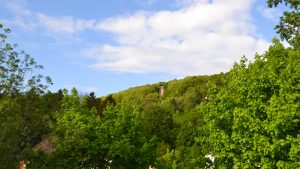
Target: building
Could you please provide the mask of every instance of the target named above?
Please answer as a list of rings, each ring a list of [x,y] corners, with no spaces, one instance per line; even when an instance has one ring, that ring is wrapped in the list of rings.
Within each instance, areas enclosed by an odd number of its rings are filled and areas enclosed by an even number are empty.
[[[160,92],[160,96],[163,96],[165,91],[164,86],[161,86],[160,89],[159,94]]]

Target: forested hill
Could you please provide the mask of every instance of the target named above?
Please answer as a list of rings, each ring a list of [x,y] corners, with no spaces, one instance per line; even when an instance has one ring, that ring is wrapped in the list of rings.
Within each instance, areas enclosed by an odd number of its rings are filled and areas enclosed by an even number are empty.
[[[46,158],[49,164],[59,164],[61,156],[66,156],[70,159],[74,159],[85,166],[104,166],[114,168],[145,168],[152,164],[157,168],[167,169],[176,168],[264,168],[299,168],[299,159],[300,141],[299,137],[300,107],[300,55],[298,46],[285,48],[278,39],[274,39],[273,43],[263,55],[256,55],[254,61],[248,61],[247,57],[242,57],[240,63],[235,63],[229,73],[209,76],[188,77],[184,79],[133,88],[101,98],[96,98],[92,93],[81,101],[75,88],[69,94],[65,89],[62,101],[62,108],[55,116],[55,121],[49,134],[52,138],[57,148],[55,152]],[[59,165],[72,166],[72,161],[68,160]],[[160,87],[164,87],[164,92],[161,96]]]
[[[140,136],[152,141],[153,155],[155,158],[152,163],[157,167],[162,168],[168,168],[173,165],[177,168],[189,168],[209,166],[209,162],[204,156],[207,151],[197,143],[195,139],[199,133],[198,129],[203,123],[203,115],[199,111],[199,104],[202,102],[208,102],[210,99],[209,90],[212,84],[216,85],[217,88],[224,88],[228,74],[221,73],[216,75],[206,76],[192,76],[182,79],[135,87],[101,98],[101,100],[110,100],[114,105],[123,104],[135,105],[141,114],[140,118],[141,124],[137,127],[141,129],[142,134]]]
[[[97,98],[93,92],[88,95],[81,97],[75,87],[70,91],[63,89],[54,94],[46,89],[52,84],[51,79],[33,71],[43,69],[30,55],[16,50],[16,45],[11,45],[7,40],[7,34],[11,31],[0,24],[0,169],[11,169],[26,165],[26,169],[140,169],[148,168],[165,169],[209,169],[213,168],[228,169],[234,168],[283,169],[295,169],[300,168],[300,47],[299,18],[300,4],[299,0],[268,0],[268,7],[275,7],[283,2],[290,9],[283,14],[279,24],[276,28],[281,38],[289,43],[290,47],[285,47],[281,41],[275,38],[265,53],[255,55],[253,60],[249,61],[245,56],[235,63],[228,73],[209,76],[199,76],[187,77],[183,79],[136,87],[114,94]]]
[[[177,112],[187,112],[197,105],[207,97],[208,91],[209,83],[214,83],[219,86],[224,86],[226,74],[222,73],[217,75],[205,76],[189,76],[183,79],[177,80],[172,80],[167,82],[163,82],[130,88],[125,90],[111,95],[116,102],[120,102],[124,99],[135,99],[141,107],[145,106],[152,103],[159,103],[173,105],[172,111]],[[161,95],[161,87],[163,87],[163,92]]]

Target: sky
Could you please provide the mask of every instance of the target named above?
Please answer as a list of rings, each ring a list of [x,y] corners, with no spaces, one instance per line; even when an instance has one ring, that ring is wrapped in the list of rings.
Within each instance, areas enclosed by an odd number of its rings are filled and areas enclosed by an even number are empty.
[[[274,28],[282,14],[283,8],[268,9],[265,0],[83,0],[0,0],[0,22],[13,31],[9,36],[9,41],[18,44],[18,49],[23,50],[35,58],[38,63],[45,66],[41,73],[52,78],[54,85],[50,87],[51,92],[59,89],[76,87],[82,93],[95,92],[98,97],[136,86],[183,78],[187,76],[202,75],[209,75],[229,71],[234,63],[239,61],[243,54],[251,60],[256,53],[263,54],[271,43],[273,37],[278,37]]]

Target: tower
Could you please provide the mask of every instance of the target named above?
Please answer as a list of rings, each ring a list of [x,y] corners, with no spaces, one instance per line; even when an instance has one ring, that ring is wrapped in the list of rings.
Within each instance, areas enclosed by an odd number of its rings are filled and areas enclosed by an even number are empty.
[[[164,89],[165,91],[164,86],[161,86],[160,89],[160,96],[163,96],[164,94]]]

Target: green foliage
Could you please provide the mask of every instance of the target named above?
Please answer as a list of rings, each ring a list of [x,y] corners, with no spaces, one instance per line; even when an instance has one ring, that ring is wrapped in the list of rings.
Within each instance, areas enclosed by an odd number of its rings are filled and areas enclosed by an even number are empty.
[[[176,169],[180,168],[178,166],[178,162],[180,159],[180,153],[176,150],[171,150],[171,152],[168,148],[166,153],[167,154],[165,154],[161,157],[159,159],[160,166],[157,168],[168,169]]]
[[[18,145],[19,145],[19,140],[21,132],[20,115],[20,106],[13,100],[5,100],[1,99],[0,102],[0,122],[1,126],[0,137],[0,153],[2,154],[0,157],[1,168],[17,168],[18,162],[17,164],[18,158],[16,155],[20,153],[21,149]]]
[[[173,134],[172,132],[174,125],[173,118],[171,112],[167,110],[162,108],[158,105],[154,105],[154,106],[148,109],[146,109],[143,118],[144,133],[149,139],[154,136],[155,136],[161,141],[171,144],[173,139],[172,138]]]
[[[28,160],[33,147],[38,144],[41,140],[49,134],[49,129],[48,124],[51,119],[51,112],[55,111],[60,109],[60,95],[56,93],[48,93],[42,96],[29,92],[14,98],[10,98],[8,97],[0,99],[0,117],[1,131],[0,138],[1,142],[0,147],[0,152],[7,155],[1,156],[0,161],[1,165],[5,168],[10,168],[13,166],[17,166],[20,160]]]
[[[275,38],[274,43],[264,55],[257,55],[254,62],[247,63],[247,58],[242,58],[240,64],[235,64],[229,75],[227,88],[217,89],[213,87],[210,90],[210,101],[201,103],[199,110],[203,115],[206,124],[200,127],[201,135],[196,139],[199,143],[207,145],[208,149],[216,158],[215,164],[217,168],[253,168],[257,167],[266,168],[298,168],[299,159],[295,158],[299,152],[295,150],[300,148],[299,143],[300,106],[299,102],[300,96],[300,88],[299,84],[300,80],[300,55],[296,49],[289,48],[285,49],[281,43]]]
[[[108,143],[109,145],[108,158],[112,160],[111,168],[145,168],[154,160],[155,154],[154,147],[156,140],[143,137],[142,122],[141,114],[138,109],[136,105],[133,105],[125,100],[121,104],[117,104],[116,106],[108,108],[104,113],[103,125],[106,129],[110,138],[111,138]]]
[[[101,98],[96,98],[96,96],[94,92],[91,92],[89,95],[84,97],[84,101],[83,101],[85,106],[87,107],[85,108],[91,109],[95,109],[97,113],[98,116],[102,117],[103,115],[104,107],[105,109],[106,105],[110,104],[111,101],[113,105],[114,103],[115,105],[115,103],[112,97],[111,96],[106,98],[102,101],[101,102]]]
[[[51,82],[51,79],[35,72],[43,68],[29,55],[22,51],[20,52],[16,50],[17,45],[12,45],[7,42],[8,35],[11,31],[0,23],[0,132],[1,130],[0,139],[0,153],[1,154],[0,160],[1,168],[17,168],[19,161],[23,159],[26,159],[31,152],[31,148],[41,140],[42,136],[48,133],[48,129],[46,124],[48,119],[48,113],[52,111],[52,107],[45,108],[43,99],[40,96]]]
[[[6,28],[0,23],[0,95],[13,95],[19,92],[27,91],[29,90],[33,90],[37,92],[43,92],[47,87],[47,83],[51,85],[51,80],[48,76],[46,77],[40,74],[36,74],[35,71],[43,68],[42,66],[37,64],[37,63],[31,56],[27,54],[23,51],[19,52],[16,49],[17,45],[15,44],[13,45],[7,42],[7,38],[9,33],[10,33],[10,29]],[[46,86],[43,82],[44,79],[46,82]]]
[[[235,63],[230,73],[207,76],[197,76],[187,77],[183,79],[136,87],[104,97],[96,98],[95,92],[81,98],[75,88],[70,93],[66,90],[55,93],[48,92],[42,95],[47,85],[43,84],[43,75],[28,76],[35,70],[42,68],[33,58],[23,52],[16,52],[16,46],[7,43],[7,34],[11,31],[0,24],[0,96],[0,154],[6,154],[0,157],[0,168],[17,168],[19,160],[28,161],[27,168],[61,169],[66,168],[90,169],[103,168],[119,169],[136,168],[148,168],[149,164],[161,169],[171,169],[184,168],[188,169],[217,168],[300,168],[300,85],[299,4],[299,0],[268,0],[269,7],[276,7],[281,3],[285,3],[292,11],[286,11],[279,24],[276,28],[282,39],[288,40],[294,46],[286,49],[277,39],[273,39],[273,44],[264,55],[256,55],[254,61],[250,62],[244,56],[239,63]],[[45,138],[55,147],[55,151],[51,153],[33,148]],[[165,90],[164,94],[160,95],[161,85]],[[209,159],[207,155],[212,155],[215,159]],[[50,78],[45,79],[50,82]]]
[[[299,47],[300,35],[299,36],[300,30],[300,1],[298,0],[268,0],[268,6],[272,8],[272,7],[276,7],[281,3],[283,3],[290,8],[291,11],[285,11],[282,17],[280,17],[280,22],[275,28],[280,35],[281,39],[284,39],[291,43],[292,45],[297,46]]]
[[[204,157],[207,151],[202,145],[195,142],[195,137],[198,136],[197,126],[198,127],[203,125],[202,116],[195,107],[201,102],[206,101],[205,97],[208,96],[208,89],[211,81],[217,84],[218,88],[224,86],[224,79],[226,79],[226,74],[220,73],[222,74],[210,76],[196,76],[190,77],[180,80],[175,80],[167,82],[150,85],[141,86],[123,91],[112,95],[117,104],[125,100],[129,101],[131,104],[138,105],[138,107],[142,112],[142,117],[143,121],[140,128],[143,128],[142,137],[145,137],[149,140],[155,140],[152,151],[154,151],[155,157],[153,161],[155,166],[159,168],[172,168],[173,162],[174,160],[177,168],[205,168],[208,160]],[[162,96],[159,95],[159,90],[160,86],[164,86],[165,90],[165,94]],[[180,159],[173,158],[174,153],[179,155]],[[173,161],[167,158],[172,156]]]
[[[142,130],[141,125],[142,121],[141,114],[136,106],[126,101],[116,105],[110,104],[105,110],[102,117],[98,116],[95,108],[89,109],[84,102],[81,102],[76,89],[73,89],[70,96],[65,89],[62,104],[62,110],[56,114],[56,118],[51,127],[53,132],[51,138],[56,148],[55,152],[45,157],[42,161],[43,165],[37,160],[33,159],[29,166],[29,167],[34,168],[41,165],[45,168],[117,168],[144,168],[155,160],[155,147],[156,142],[155,138],[149,140],[142,136]]]

